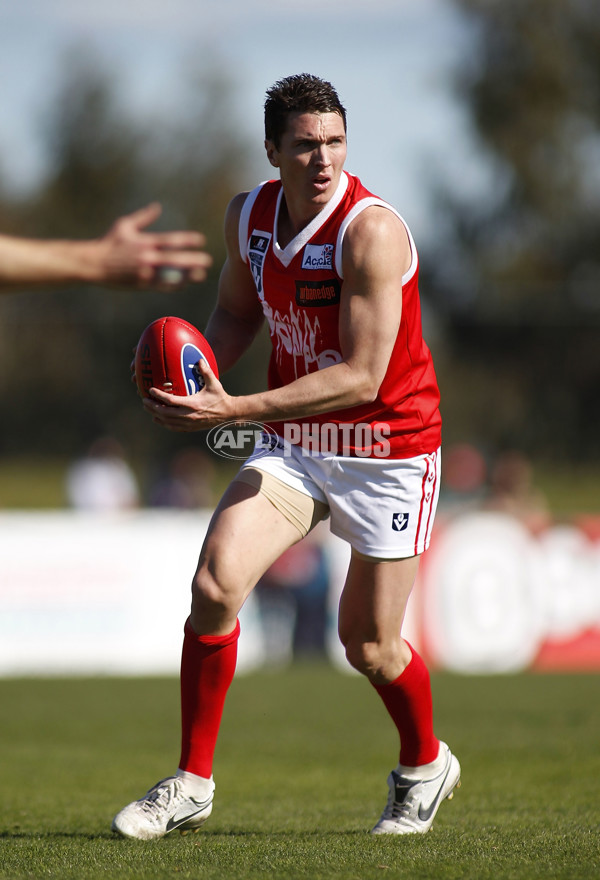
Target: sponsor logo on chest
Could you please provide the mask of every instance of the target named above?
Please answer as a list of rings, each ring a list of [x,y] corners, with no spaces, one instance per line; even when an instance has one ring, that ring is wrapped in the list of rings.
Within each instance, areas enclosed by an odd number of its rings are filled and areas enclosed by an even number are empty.
[[[302,269],[317,270],[327,270],[333,268],[333,260],[334,244],[315,245],[307,244],[304,249],[302,264]]]
[[[255,232],[251,235],[249,247],[250,251],[254,251],[260,253],[266,253],[271,236],[265,233],[257,233]]]
[[[296,293],[296,304],[301,307],[336,305],[340,300],[341,285],[337,279],[322,282],[302,281],[295,281]]]

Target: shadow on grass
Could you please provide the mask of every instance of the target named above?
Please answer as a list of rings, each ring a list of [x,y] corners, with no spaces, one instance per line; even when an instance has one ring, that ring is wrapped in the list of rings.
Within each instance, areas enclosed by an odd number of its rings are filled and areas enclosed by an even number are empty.
[[[285,830],[242,830],[220,831],[203,831],[199,833],[189,833],[171,834],[157,840],[145,841],[124,838],[110,831],[95,833],[70,831],[24,831],[16,829],[0,831],[0,840],[36,840],[53,839],[102,841],[106,840],[124,844],[145,845],[163,843],[167,840],[174,841],[184,838],[193,841],[197,841],[208,838],[212,840],[226,839],[263,838],[322,838],[330,836],[356,838],[369,835],[363,830],[330,831],[308,830],[303,831]]]
[[[0,831],[0,840],[33,840],[56,839],[89,840],[105,840],[118,839],[115,835],[110,832],[91,833],[87,832],[40,831],[23,831],[19,830],[7,831]]]

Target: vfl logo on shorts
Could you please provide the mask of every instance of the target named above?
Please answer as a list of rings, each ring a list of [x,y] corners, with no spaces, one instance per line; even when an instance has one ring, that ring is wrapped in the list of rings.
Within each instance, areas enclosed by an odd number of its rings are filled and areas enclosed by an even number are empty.
[[[409,521],[409,513],[394,513],[392,516],[392,529],[396,531],[403,531],[407,529]]]

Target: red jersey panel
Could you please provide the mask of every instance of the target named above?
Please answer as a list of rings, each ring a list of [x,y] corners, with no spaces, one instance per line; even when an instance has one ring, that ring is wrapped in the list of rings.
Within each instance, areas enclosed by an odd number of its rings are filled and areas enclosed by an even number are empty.
[[[249,194],[242,210],[239,233],[241,256],[249,265],[269,328],[272,345],[268,376],[269,388],[281,387],[304,375],[340,362],[342,358],[338,329],[340,300],[343,295],[342,248],[345,231],[354,218],[368,206],[379,205],[392,211],[406,226],[412,250],[412,264],[398,288],[398,295],[403,297],[401,323],[387,371],[375,402],[270,426],[291,442],[325,452],[372,457],[406,458],[435,451],[441,443],[441,418],[439,410],[439,391],[430,352],[422,337],[421,314],[418,287],[418,256],[410,231],[400,216],[392,207],[369,192],[356,177],[343,172],[337,192],[317,216],[283,249],[277,244],[277,224],[283,193],[280,180],[263,183]]]

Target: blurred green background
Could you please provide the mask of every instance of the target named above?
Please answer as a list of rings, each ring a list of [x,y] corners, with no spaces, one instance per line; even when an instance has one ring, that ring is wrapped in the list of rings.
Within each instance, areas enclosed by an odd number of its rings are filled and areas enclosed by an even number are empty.
[[[417,182],[432,209],[433,232],[419,244],[425,336],[433,352],[442,393],[445,447],[467,444],[479,452],[488,469],[505,450],[518,450],[532,465],[533,480],[557,517],[597,511],[600,485],[600,256],[600,8],[594,0],[445,0],[460,17],[465,46],[446,83],[472,137],[474,178],[485,166],[488,186],[477,188],[466,164],[462,177],[444,176],[434,162]],[[189,109],[178,124],[157,128],[152,119],[122,112],[119,77],[103,56],[74,46],[64,53],[53,93],[46,96],[38,148],[44,156],[46,173],[27,191],[11,188],[10,156],[0,158],[0,230],[17,235],[81,238],[99,235],[119,215],[156,198],[164,204],[161,228],[189,227],[204,230],[216,262],[209,282],[176,296],[93,289],[7,293],[0,298],[0,508],[65,506],[65,474],[70,462],[85,455],[98,436],[116,438],[139,480],[142,504],[152,503],[152,489],[167,464],[191,444],[148,423],[128,377],[131,352],[145,324],[164,313],[175,313],[203,328],[213,305],[223,252],[221,228],[226,204],[234,193],[258,181],[251,166],[259,144],[249,144],[236,118],[236,71],[215,53],[187,68]],[[267,341],[264,337],[224,381],[232,394],[264,387]],[[217,494],[232,470],[216,459],[210,463],[210,491]],[[433,144],[441,158],[453,145],[441,142]],[[369,169],[353,168],[368,183]]]

